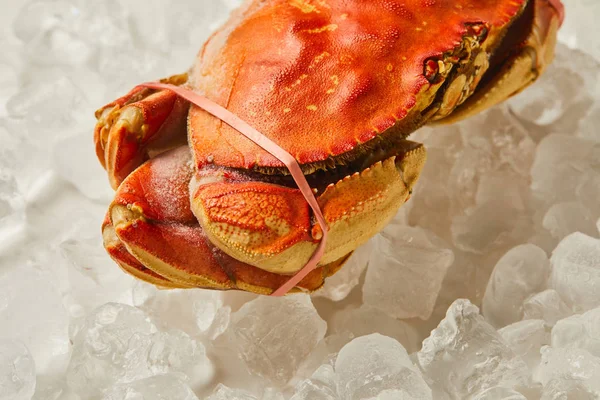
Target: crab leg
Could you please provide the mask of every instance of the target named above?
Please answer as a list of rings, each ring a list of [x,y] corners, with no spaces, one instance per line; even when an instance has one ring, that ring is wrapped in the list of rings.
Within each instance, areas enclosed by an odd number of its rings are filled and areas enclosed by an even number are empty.
[[[190,186],[192,210],[212,243],[230,256],[249,264],[277,274],[294,274],[304,266],[313,253],[323,234],[319,226],[313,222],[308,206],[299,190],[290,185],[263,182],[264,176],[205,165],[200,167]],[[376,162],[370,167],[327,186],[317,199],[329,228],[329,238],[320,265],[325,265],[346,256],[384,227],[393,217],[401,205],[408,199],[425,161],[425,149],[419,144],[405,141],[407,148],[399,155]]]
[[[187,288],[188,286],[172,282],[151,270],[147,268],[128,252],[125,246],[116,235],[115,230],[110,221],[110,215],[107,213],[102,227],[104,244],[105,248],[112,259],[126,272],[141,280],[155,285],[159,287],[170,288]]]
[[[213,246],[189,208],[189,182],[193,173],[189,148],[184,146],[161,155],[147,162],[127,177],[118,189],[115,200],[109,210],[109,221],[104,228],[105,244],[109,252],[126,271],[158,286],[177,287],[198,287],[218,289],[241,289],[267,295],[283,284],[289,277],[277,275],[254,267],[234,259]],[[329,265],[316,269],[301,282],[296,289],[310,291],[318,289],[323,283],[325,278],[339,269],[347,256]]]
[[[560,2],[555,0],[531,0],[521,16],[516,22],[490,60],[485,48],[481,55],[487,54],[483,61],[487,67],[481,68],[479,76],[470,77],[470,84],[465,84],[465,75],[459,75],[450,86],[453,90],[448,90],[440,109],[448,111],[439,113],[434,119],[439,119],[439,123],[453,123],[476,114],[501,102],[517,94],[535,82],[553,60],[558,30],[562,21],[564,11]],[[475,91],[468,99],[464,94]],[[489,66],[490,80],[485,74]],[[465,102],[454,109],[460,100]],[[462,78],[463,84],[457,84]],[[482,84],[476,87],[480,80]]]
[[[121,98],[96,111],[97,123],[94,134],[97,155],[103,167],[107,170],[111,186],[116,190],[120,183],[136,168],[148,159],[167,150],[177,147],[186,143],[187,137],[186,131],[187,115],[189,104],[170,91],[154,91],[149,89],[137,87]],[[187,81],[187,74],[183,74],[164,79],[165,83],[180,85]]]

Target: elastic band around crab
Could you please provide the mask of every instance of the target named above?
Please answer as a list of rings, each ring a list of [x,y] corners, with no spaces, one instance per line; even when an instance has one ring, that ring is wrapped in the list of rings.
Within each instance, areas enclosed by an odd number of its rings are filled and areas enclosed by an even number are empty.
[[[318,203],[298,163],[294,157],[263,134],[225,108],[210,100],[190,90],[177,86],[153,82],[148,82],[137,86],[155,89],[164,89],[169,90],[224,122],[272,155],[287,166],[300,191],[313,211],[323,234],[318,246],[305,266],[278,289],[273,292],[271,296],[284,296],[312,271],[316,268],[324,253],[327,239],[328,228]]]

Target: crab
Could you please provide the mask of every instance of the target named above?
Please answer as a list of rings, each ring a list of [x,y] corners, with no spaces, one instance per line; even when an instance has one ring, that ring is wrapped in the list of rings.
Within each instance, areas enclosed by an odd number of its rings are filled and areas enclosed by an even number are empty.
[[[552,60],[563,10],[559,0],[252,0],[233,12],[228,21],[207,40],[190,71],[160,81],[200,94],[231,111],[294,156],[316,198],[327,226],[321,227],[283,162],[219,119],[168,89],[157,90],[139,85],[124,96],[96,111],[95,149],[116,194],[103,223],[104,245],[111,257],[129,274],[163,288],[203,288],[271,294],[305,266],[327,229],[329,239],[318,265],[293,287],[291,292],[319,290],[326,278],[337,272],[355,249],[383,229],[411,195],[427,157],[424,146],[406,138],[424,124],[450,123],[469,117],[516,94],[534,82]]]

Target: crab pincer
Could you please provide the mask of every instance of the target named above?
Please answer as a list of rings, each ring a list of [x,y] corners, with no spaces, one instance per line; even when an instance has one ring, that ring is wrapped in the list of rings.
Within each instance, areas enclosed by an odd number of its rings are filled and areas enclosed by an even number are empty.
[[[97,156],[103,166],[107,171],[111,186],[116,190],[119,185],[130,173],[147,160],[165,151],[186,144],[186,117],[189,106],[188,102],[168,90],[156,91],[141,87],[136,87],[126,95],[96,111],[96,116],[98,120],[94,134]],[[164,82],[176,85],[181,84],[187,80],[187,74],[182,74],[163,80]]]
[[[234,259],[213,245],[191,212],[189,205],[188,187],[193,171],[189,149],[184,146],[157,156],[129,175],[121,185],[110,208],[104,227],[105,245],[111,255],[123,269],[140,279],[162,287],[197,287],[226,290],[240,289],[269,295],[286,281],[286,276],[268,272]],[[347,257],[315,270],[299,283],[295,291],[313,291],[320,287],[327,276],[337,270]]]

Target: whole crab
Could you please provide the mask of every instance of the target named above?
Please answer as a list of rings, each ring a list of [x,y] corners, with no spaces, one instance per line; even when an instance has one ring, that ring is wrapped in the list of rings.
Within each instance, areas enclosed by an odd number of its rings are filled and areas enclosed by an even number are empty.
[[[405,138],[425,123],[458,121],[509,98],[536,80],[553,58],[555,42],[563,11],[559,0],[256,0],[246,2],[203,46],[191,71],[162,81],[194,91],[230,110],[294,156],[314,192],[328,226],[329,239],[319,265],[292,289],[312,292],[340,268],[353,251],[385,226],[409,197],[425,161],[425,148]],[[162,287],[234,289],[270,294],[306,264],[324,234],[284,164],[225,123],[170,91],[137,87],[128,94],[97,111],[96,151],[116,194],[103,225],[104,245],[114,260],[129,274]]]

